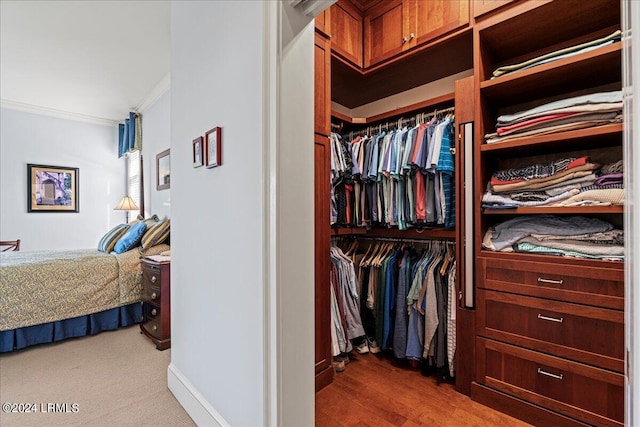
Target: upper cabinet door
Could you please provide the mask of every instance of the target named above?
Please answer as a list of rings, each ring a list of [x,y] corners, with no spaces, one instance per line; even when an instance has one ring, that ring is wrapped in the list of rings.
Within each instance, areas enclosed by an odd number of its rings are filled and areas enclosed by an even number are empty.
[[[415,32],[416,45],[427,43],[436,38],[465,26],[469,23],[469,0],[415,0],[416,21]]]
[[[344,59],[361,68],[363,64],[362,57],[362,52],[363,44],[362,40],[363,28],[363,19],[360,12],[347,1],[340,1],[330,7],[330,27],[331,47],[334,52]]]
[[[319,33],[315,33],[314,63],[315,81],[314,94],[314,119],[316,133],[328,136],[330,132],[331,108],[330,91],[331,87],[330,70],[331,56],[329,40]]]
[[[383,2],[367,12],[364,18],[365,42],[365,68],[376,64],[402,52],[409,48],[410,43],[409,21],[410,17],[409,10],[409,0],[393,0]]]
[[[315,29],[328,36],[331,28],[330,23],[330,13],[328,8],[315,17]]]
[[[513,0],[473,0],[473,14],[476,18],[486,13],[496,9],[500,7],[509,3],[513,2]]]

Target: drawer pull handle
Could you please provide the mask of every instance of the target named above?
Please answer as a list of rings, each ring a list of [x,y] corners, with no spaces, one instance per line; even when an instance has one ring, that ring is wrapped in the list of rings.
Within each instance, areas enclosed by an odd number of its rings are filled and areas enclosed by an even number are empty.
[[[542,370],[541,368],[538,368],[537,373],[540,374],[544,375],[557,379],[562,380],[563,378],[563,374],[558,374],[560,375],[550,373]]]
[[[156,276],[152,276],[150,280],[151,280],[152,283],[155,283],[157,279]]]
[[[548,279],[547,279],[540,277],[539,276],[537,281],[540,283],[546,283],[562,285],[563,283],[563,279],[558,280]]]
[[[155,308],[153,309],[152,309],[151,313],[154,317],[157,313],[157,310]]]
[[[563,323],[563,317],[557,318],[549,317],[538,314],[537,317],[538,319],[550,321],[559,323]]]
[[[151,294],[151,299],[156,299],[157,296],[155,292]]]

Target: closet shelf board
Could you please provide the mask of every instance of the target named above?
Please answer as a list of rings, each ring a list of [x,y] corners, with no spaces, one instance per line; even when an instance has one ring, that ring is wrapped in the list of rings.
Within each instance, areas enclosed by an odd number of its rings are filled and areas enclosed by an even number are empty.
[[[481,152],[502,151],[522,149],[530,150],[532,146],[556,146],[561,142],[563,146],[567,146],[569,143],[584,146],[585,140],[593,140],[599,142],[606,140],[611,140],[617,145],[622,135],[623,127],[623,123],[615,123],[606,125],[576,130],[523,138],[518,140],[489,144],[484,143],[480,145]]]
[[[454,93],[452,92],[430,99],[402,107],[380,114],[364,118],[353,118],[332,109],[331,116],[350,124],[370,124],[390,118],[404,115],[408,113],[413,113],[431,109],[435,111],[438,107],[443,108],[447,107],[453,104],[454,100]]]
[[[509,104],[516,104],[530,99],[533,93],[538,99],[557,93],[558,91],[569,92],[583,88],[619,82],[621,77],[621,41],[613,44],[595,50],[534,67],[529,69],[515,72],[490,80],[483,81],[480,85],[482,94],[493,101]]]
[[[513,209],[483,209],[483,214],[500,215],[523,214],[555,214],[568,215],[603,214],[622,214],[624,211],[624,206],[620,205],[614,206],[588,206],[564,207],[560,206],[556,207],[521,207]]]

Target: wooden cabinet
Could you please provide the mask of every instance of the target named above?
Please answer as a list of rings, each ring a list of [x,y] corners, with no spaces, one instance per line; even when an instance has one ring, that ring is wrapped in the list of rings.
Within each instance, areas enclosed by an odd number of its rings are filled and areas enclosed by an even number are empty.
[[[331,341],[330,284],[329,280],[330,264],[330,210],[329,203],[330,185],[329,181],[330,173],[330,148],[329,141],[331,113],[330,109],[331,95],[331,59],[330,40],[323,34],[316,30],[314,53],[314,116],[315,120],[314,151],[314,245],[315,321],[315,377],[316,392],[332,382],[333,374],[331,351]]]
[[[314,59],[314,123],[315,133],[329,136],[330,131],[331,109],[331,73],[330,69],[331,65],[331,57],[330,44],[328,39],[322,35],[316,32],[315,36]]]
[[[331,48],[338,56],[359,68],[363,67],[363,18],[361,12],[357,9],[347,0],[341,0],[331,6],[328,13],[330,14],[330,26]]]
[[[587,204],[575,206],[521,206],[508,210],[490,207],[475,207],[476,361],[476,381],[472,386],[472,398],[536,425],[623,425],[624,418],[624,263],[548,249],[549,255],[519,252],[506,253],[487,250],[482,244],[486,232],[510,219],[533,218],[539,215],[552,215],[574,220],[578,216],[606,221],[622,229],[624,206],[600,206]],[[494,172],[586,156],[600,166],[622,160],[622,123],[613,123],[591,127],[550,131],[544,134],[524,133],[515,139],[486,142],[485,135],[496,131],[497,118],[572,97],[621,90],[621,43],[615,43],[575,55],[499,75],[497,68],[519,63],[610,34],[621,26],[619,5],[606,0],[516,2],[483,18],[474,24],[476,67],[474,71],[480,86],[476,89],[476,109],[474,199],[480,201]],[[474,16],[499,7],[505,2],[474,1]],[[568,17],[583,16],[579,23]]]
[[[469,0],[393,0],[383,2],[367,11],[364,18],[364,36],[365,48],[364,67],[371,67],[403,52],[430,42],[446,34],[469,24]]]
[[[333,381],[333,373],[331,351],[331,320],[330,281],[329,276],[330,268],[330,243],[329,204],[330,184],[329,180],[330,174],[330,148],[328,136],[316,135],[314,142],[314,221],[315,225],[314,232],[315,242],[314,246],[315,266],[314,274],[315,280],[315,358],[316,392]]]
[[[142,289],[143,319],[140,325],[141,331],[143,333],[155,343],[158,350],[165,350],[171,346],[170,316],[170,262],[157,262],[147,258],[143,258],[141,262],[142,274]]]
[[[409,15],[410,3],[406,0],[393,0],[383,2],[366,13],[364,20],[364,45],[365,55],[364,66],[369,67],[396,55],[409,48],[410,44],[409,41],[410,34]]]

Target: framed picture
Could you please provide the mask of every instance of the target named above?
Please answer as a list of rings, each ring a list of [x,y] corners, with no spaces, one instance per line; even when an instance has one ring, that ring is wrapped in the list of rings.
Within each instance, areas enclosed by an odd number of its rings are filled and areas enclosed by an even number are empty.
[[[31,164],[27,164],[27,188],[28,212],[79,212],[79,192],[78,188],[79,174],[79,169],[70,167],[52,166]]]
[[[193,140],[193,167],[196,168],[204,165],[203,156],[203,142],[204,140],[202,136],[201,136]]]
[[[211,168],[219,166],[222,164],[221,149],[222,140],[221,139],[221,127],[216,127],[206,132],[205,137],[205,149],[206,155],[205,168]]]
[[[162,190],[170,188],[170,149],[167,149],[156,155],[156,177],[157,190]]]

